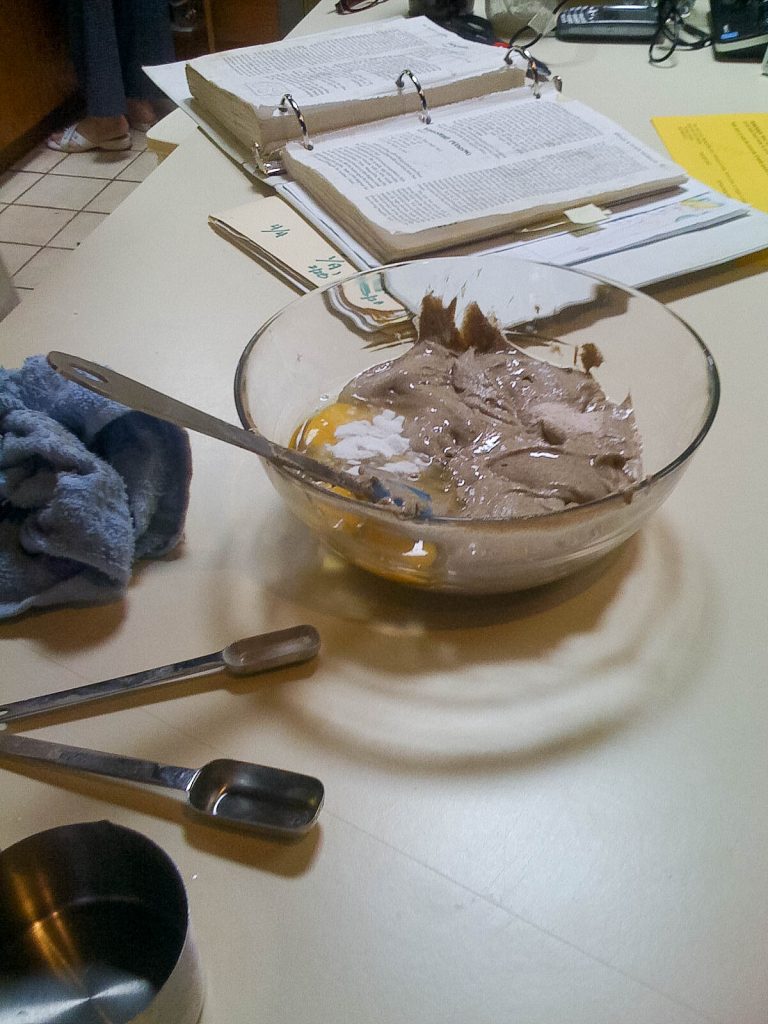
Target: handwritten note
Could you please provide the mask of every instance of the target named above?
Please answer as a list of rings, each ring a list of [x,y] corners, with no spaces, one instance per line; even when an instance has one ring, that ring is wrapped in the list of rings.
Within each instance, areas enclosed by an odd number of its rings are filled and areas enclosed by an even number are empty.
[[[253,257],[263,262],[286,278],[302,291],[343,279],[357,273],[357,269],[332,248],[331,243],[279,197],[271,196],[258,199],[223,213],[210,216],[208,221],[214,229]]]
[[[673,159],[692,176],[730,197],[768,213],[768,113],[657,117],[652,122]]]

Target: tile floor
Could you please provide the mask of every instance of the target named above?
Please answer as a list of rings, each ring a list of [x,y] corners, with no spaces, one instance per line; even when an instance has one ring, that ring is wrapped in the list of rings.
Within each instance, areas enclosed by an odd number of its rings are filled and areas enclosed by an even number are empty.
[[[21,301],[87,237],[157,165],[157,156],[146,149],[146,135],[132,131],[132,147],[129,151],[112,153],[97,151],[79,154],[65,154],[48,149],[43,143],[0,176],[0,256],[15,285]]]

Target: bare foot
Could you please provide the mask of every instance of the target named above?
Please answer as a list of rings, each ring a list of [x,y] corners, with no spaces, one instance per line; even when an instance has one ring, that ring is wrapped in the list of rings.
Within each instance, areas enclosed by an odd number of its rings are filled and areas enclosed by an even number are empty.
[[[127,99],[127,117],[131,127],[137,130],[145,130],[154,124],[158,120],[158,116],[152,101],[133,98]]]

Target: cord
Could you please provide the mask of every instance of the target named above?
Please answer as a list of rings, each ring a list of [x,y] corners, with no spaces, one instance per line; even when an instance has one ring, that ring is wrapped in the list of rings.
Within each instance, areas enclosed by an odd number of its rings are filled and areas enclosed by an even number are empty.
[[[543,37],[545,33],[536,31],[529,23],[515,32],[511,37],[509,41],[510,48],[514,46],[524,49],[532,46],[539,42]],[[564,7],[573,2],[570,0],[560,0],[550,13],[550,25],[552,20],[560,11]],[[523,39],[524,34],[528,32],[531,33],[531,38]]]
[[[660,64],[666,61],[678,50],[698,50],[712,45],[712,35],[694,26],[685,24],[684,15],[690,8],[690,4],[681,5],[680,0],[659,0],[658,9],[658,29],[648,49],[648,59],[651,64]]]
[[[684,18],[692,6],[691,0],[658,0],[658,29],[649,47],[648,56],[650,64],[660,64],[669,59],[676,50],[698,50],[712,45],[712,35],[696,27],[686,24]],[[543,38],[544,32],[538,32],[529,24],[517,30],[509,40],[509,45],[524,48],[532,47]],[[552,10],[550,17],[554,18],[562,8],[572,3],[572,0],[560,0]],[[523,38],[528,32],[530,37]]]

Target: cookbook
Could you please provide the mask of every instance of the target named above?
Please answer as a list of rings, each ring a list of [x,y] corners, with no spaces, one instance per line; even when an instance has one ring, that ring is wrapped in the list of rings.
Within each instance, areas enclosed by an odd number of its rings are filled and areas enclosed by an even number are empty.
[[[425,18],[399,18],[200,57],[185,67],[190,93],[207,115],[253,152],[265,175],[282,170],[303,187],[346,230],[383,263],[441,251],[448,246],[495,238],[516,229],[539,229],[588,204],[606,204],[667,191],[687,180],[684,171],[584,104],[563,98],[550,82],[541,87],[536,64],[520,53],[462,39]]]
[[[324,133],[419,110],[427,93],[433,107],[519,87],[524,83],[527,64],[518,53],[506,56],[503,50],[460,38],[424,17],[406,19],[401,16],[376,22],[206,55],[185,63],[185,73],[189,91],[203,111],[255,155],[264,173],[275,172],[284,143],[310,133],[313,139]]]

